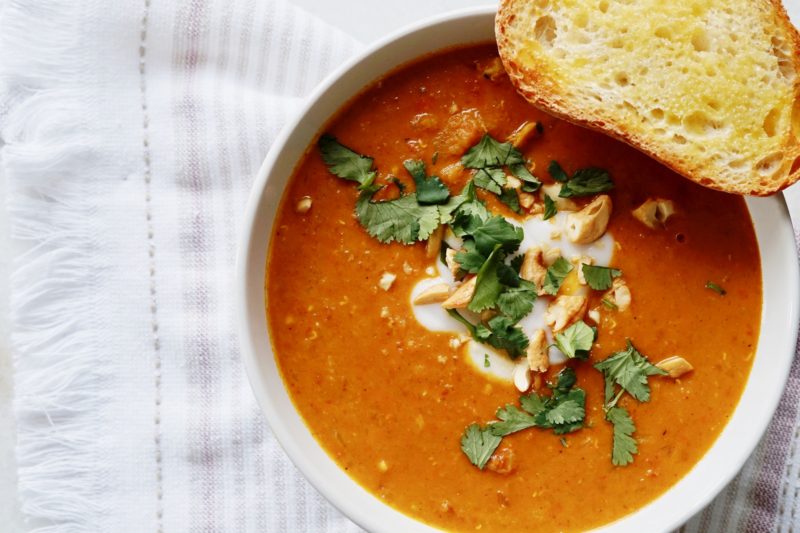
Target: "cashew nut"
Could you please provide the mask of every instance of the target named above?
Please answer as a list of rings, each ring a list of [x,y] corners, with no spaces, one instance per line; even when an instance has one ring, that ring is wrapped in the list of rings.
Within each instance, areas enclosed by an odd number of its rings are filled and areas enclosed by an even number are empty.
[[[576,213],[568,214],[566,230],[568,238],[574,243],[585,244],[593,242],[601,237],[606,232],[612,209],[612,203],[609,195],[600,195],[580,211]]]
[[[458,309],[465,308],[469,303],[474,295],[477,281],[477,277],[473,277],[466,281],[441,304],[444,309]]]
[[[415,297],[412,303],[415,305],[419,305],[443,302],[450,296],[450,286],[446,283],[440,283],[427,288]]]
[[[585,314],[588,305],[588,301],[586,297],[581,295],[560,295],[554,300],[549,305],[545,315],[545,321],[554,333],[559,332],[578,320]]]
[[[693,366],[683,358],[679,356],[671,356],[655,364],[655,366],[667,372],[670,377],[677,378],[693,370]]]
[[[540,329],[533,332],[530,338],[529,345],[526,352],[527,359],[530,370],[536,372],[545,372],[549,367],[548,345],[546,336],[543,330]]]
[[[659,198],[654,199],[650,198],[632,212],[633,216],[643,224],[652,229],[657,229],[663,226],[666,222],[675,212],[674,204],[671,200],[667,200]]]
[[[544,264],[543,253],[541,247],[535,246],[528,249],[525,253],[523,262],[520,268],[520,277],[531,282],[536,286],[537,290],[541,290],[546,275],[547,269]]]

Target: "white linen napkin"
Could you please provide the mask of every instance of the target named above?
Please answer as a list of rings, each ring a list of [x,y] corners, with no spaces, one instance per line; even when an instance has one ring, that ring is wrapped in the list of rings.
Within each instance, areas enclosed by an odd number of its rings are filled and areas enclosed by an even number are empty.
[[[296,471],[273,438],[253,400],[241,366],[232,309],[233,263],[243,208],[253,176],[280,127],[322,76],[358,48],[354,41],[280,0],[118,0],[114,1],[9,0],[0,13],[0,134],[5,145],[0,152],[16,249],[12,288],[12,312],[20,495],[24,512],[37,530],[106,532],[143,531],[349,531],[358,529],[322,499]],[[798,524],[798,402],[800,395],[800,369],[795,363],[788,391],[767,438],[739,477],[714,504],[686,526],[691,531],[768,530]]]

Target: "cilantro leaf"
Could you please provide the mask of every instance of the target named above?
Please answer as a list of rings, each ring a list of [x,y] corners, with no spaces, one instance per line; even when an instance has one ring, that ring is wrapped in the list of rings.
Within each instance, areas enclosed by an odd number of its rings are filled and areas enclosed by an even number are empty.
[[[577,381],[577,377],[574,370],[569,367],[565,367],[557,374],[556,384],[549,386],[552,388],[554,396],[558,397],[568,393],[573,388]]]
[[[455,261],[459,264],[461,269],[470,273],[477,273],[486,260],[486,256],[477,251],[475,245],[474,240],[470,239],[465,239],[463,243],[463,250],[456,253],[454,257]]]
[[[437,206],[422,206],[418,204],[415,194],[406,195],[393,200],[377,202],[371,201],[372,196],[380,188],[372,186],[361,192],[356,203],[356,213],[358,220],[371,236],[384,243],[395,241],[407,244],[427,239],[439,225],[441,221],[441,215]]]
[[[569,177],[558,162],[552,159],[548,167],[548,172],[553,179],[558,182],[564,182],[568,181]]]
[[[453,210],[451,219],[449,222],[451,228],[456,236],[463,237],[466,235],[471,235],[474,230],[492,217],[482,201],[477,198],[474,181],[470,180],[464,188],[458,198],[460,202],[457,208]]]
[[[534,392],[520,398],[520,403],[523,409],[531,415],[536,416],[546,410],[546,398],[541,397]]]
[[[553,407],[544,412],[544,417],[547,423],[552,426],[557,426],[574,423],[583,420],[585,416],[585,392],[581,389],[575,389],[555,399]]]
[[[495,306],[498,296],[502,293],[503,287],[498,278],[498,269],[503,259],[502,252],[498,243],[478,272],[474,294],[468,305],[468,309],[473,312],[479,313],[484,310],[492,308]]]
[[[323,160],[331,173],[341,178],[358,182],[360,191],[368,188],[373,182],[378,173],[373,170],[373,158],[359,154],[338,142],[335,137],[325,133],[319,139],[318,146]]]
[[[612,463],[616,466],[625,466],[633,461],[633,455],[638,453],[637,441],[631,436],[635,431],[635,426],[627,410],[621,407],[612,407],[606,414],[606,420],[613,424],[613,432]]]
[[[522,228],[516,226],[510,223],[502,216],[493,216],[487,221],[474,229],[471,234],[475,241],[477,250],[483,254],[488,255],[496,246],[500,246],[504,252],[513,252],[518,248],[522,241],[524,236]]]
[[[509,404],[504,407],[497,410],[496,417],[501,421],[492,423],[488,427],[493,435],[500,437],[532,427],[536,427],[536,420],[535,416],[526,412],[511,404]]]
[[[557,294],[564,280],[573,269],[573,266],[561,256],[547,269],[543,289],[548,294],[553,295]]]
[[[555,335],[555,343],[559,350],[566,356],[571,359],[576,358],[584,360],[588,358],[589,352],[596,337],[596,328],[591,327],[581,320],[579,320],[564,330]]]
[[[472,464],[482,470],[502,440],[501,437],[493,435],[490,428],[482,428],[477,424],[474,423],[466,428],[461,440],[461,448],[464,453]]]
[[[510,288],[501,293],[497,300],[497,306],[500,312],[510,318],[516,323],[531,312],[537,297],[536,291],[526,287],[521,287],[517,288]]]
[[[524,162],[520,152],[510,143],[501,143],[493,138],[487,132],[481,139],[478,144],[470,148],[467,152],[461,159],[462,165],[467,168],[478,169],[483,169],[489,167],[496,167],[519,164]]]
[[[590,264],[582,264],[582,272],[587,283],[592,289],[599,290],[606,290],[612,287],[613,278],[619,277],[622,273],[620,270],[606,267],[589,265]]]
[[[505,171],[497,167],[489,167],[478,170],[473,179],[476,186],[487,190],[497,195],[502,195],[502,188],[507,182]]]
[[[614,188],[614,184],[608,172],[600,168],[592,167],[578,170],[562,187],[559,196],[565,198],[587,196],[610,190]]]
[[[547,220],[551,218],[557,214],[557,209],[555,201],[553,201],[551,197],[546,194],[544,196],[544,211],[543,220]]]
[[[530,173],[525,163],[517,163],[513,164],[509,164],[508,168],[512,175],[523,181],[523,190],[526,192],[536,192],[542,185],[540,180]]]
[[[499,349],[505,350],[513,360],[523,355],[528,346],[529,342],[528,338],[520,328],[515,326],[511,319],[502,315],[498,315],[489,320],[486,325],[480,324],[475,327],[475,338],[480,341]]]
[[[518,274],[519,274],[522,264],[524,261],[524,255],[521,254],[516,256],[510,261],[510,265],[509,266]]]
[[[421,205],[441,204],[447,200],[450,196],[450,192],[438,176],[427,177],[426,175],[424,162],[420,160],[406,160],[403,164],[406,169],[413,178],[416,185],[416,196],[417,202]]]
[[[608,396],[608,382],[614,382],[640,402],[647,402],[650,398],[650,390],[647,377],[655,375],[663,375],[667,373],[650,363],[628,340],[626,349],[612,354],[606,359],[595,364],[594,367],[602,372],[606,379],[606,396]]]
[[[512,189],[503,189],[499,196],[499,200],[509,207],[512,211],[519,214],[521,211],[519,200],[519,198],[516,191]]]

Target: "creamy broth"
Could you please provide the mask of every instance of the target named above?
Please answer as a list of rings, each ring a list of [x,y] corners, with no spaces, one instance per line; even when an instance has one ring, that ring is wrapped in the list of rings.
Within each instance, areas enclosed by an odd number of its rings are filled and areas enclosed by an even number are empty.
[[[524,121],[540,121],[544,132],[522,149],[525,157],[535,164],[535,174],[546,181],[549,161],[558,160],[569,171],[588,166],[605,167],[614,178],[613,213],[608,227],[615,243],[611,264],[622,271],[633,296],[630,308],[623,312],[602,308],[601,293],[591,292],[589,307],[602,309],[597,338],[588,362],[570,361],[587,396],[585,428],[560,438],[537,428],[504,437],[501,449],[514,452],[514,471],[505,475],[475,468],[463,454],[458,443],[466,425],[491,421],[497,408],[520,398],[513,384],[486,375],[469,362],[465,344],[455,346],[453,332],[428,330],[416,320],[410,301],[411,290],[435,268],[438,258],[427,258],[424,245],[381,244],[366,233],[352,213],[357,195],[354,185],[332,176],[312,145],[289,182],[277,217],[266,271],[267,314],[275,356],[291,398],[319,443],[350,476],[381,500],[416,519],[447,530],[581,530],[611,522],[647,504],[683,477],[710,447],[731,416],[744,387],[755,351],[761,308],[761,269],[753,227],[743,199],[699,187],[622,143],[546,115],[524,101],[505,78],[488,80],[477,67],[497,56],[492,44],[442,52],[399,69],[357,96],[325,129],[356,151],[373,156],[381,180],[391,173],[414,188],[401,163],[408,158],[425,159],[431,175],[458,161],[463,151],[451,153],[435,135],[454,113],[476,108],[491,135],[503,139]],[[645,403],[621,399],[635,421],[639,452],[630,466],[612,466],[610,459],[612,431],[603,414],[603,377],[591,365],[624,348],[627,338],[654,362],[677,353],[691,362],[695,371],[680,378],[651,377],[652,401]],[[678,212],[663,229],[649,230],[630,214],[648,197],[672,199]],[[423,112],[435,117],[437,126],[421,128],[412,122]],[[295,207],[304,195],[313,198],[312,209],[300,214]],[[385,272],[397,275],[389,291],[378,286]],[[465,178],[443,178],[453,191],[460,191]],[[493,198],[486,198],[489,207],[508,216],[513,215]],[[725,297],[705,287],[710,280],[726,290]],[[555,365],[548,372],[553,377],[563,365]]]

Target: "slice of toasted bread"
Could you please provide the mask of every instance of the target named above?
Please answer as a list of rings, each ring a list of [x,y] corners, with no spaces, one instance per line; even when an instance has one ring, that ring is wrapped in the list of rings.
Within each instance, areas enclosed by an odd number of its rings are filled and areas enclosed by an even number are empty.
[[[738,194],[769,195],[800,179],[800,36],[778,0],[502,0],[496,20],[496,35],[500,56],[516,88],[532,103],[550,113],[619,138],[704,186]]]

